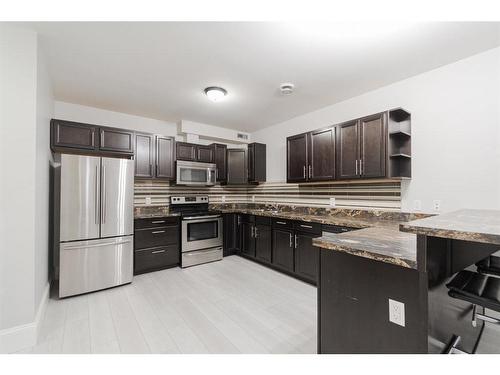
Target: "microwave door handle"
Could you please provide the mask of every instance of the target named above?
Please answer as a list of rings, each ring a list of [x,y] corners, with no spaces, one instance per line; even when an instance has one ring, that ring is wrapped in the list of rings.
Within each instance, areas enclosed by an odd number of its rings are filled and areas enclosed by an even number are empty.
[[[209,168],[207,168],[207,185],[210,185],[211,183],[211,169]]]

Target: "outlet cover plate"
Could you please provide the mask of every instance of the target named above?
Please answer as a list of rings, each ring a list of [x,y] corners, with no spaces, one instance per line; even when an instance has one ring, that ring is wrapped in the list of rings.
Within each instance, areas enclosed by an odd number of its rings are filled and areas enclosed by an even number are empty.
[[[400,326],[405,327],[405,307],[404,303],[390,299],[389,300],[389,321]]]
[[[335,197],[330,197],[329,203],[330,207],[335,207],[336,205],[336,201]]]

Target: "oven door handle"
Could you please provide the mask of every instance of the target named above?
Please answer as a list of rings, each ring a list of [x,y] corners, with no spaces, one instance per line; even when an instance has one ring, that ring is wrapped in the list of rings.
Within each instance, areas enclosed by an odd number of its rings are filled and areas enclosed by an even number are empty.
[[[208,221],[205,219],[209,219],[220,218],[223,216],[219,215],[212,215],[208,216],[201,216],[187,217],[183,217],[182,220],[185,221],[195,220],[198,221]]]

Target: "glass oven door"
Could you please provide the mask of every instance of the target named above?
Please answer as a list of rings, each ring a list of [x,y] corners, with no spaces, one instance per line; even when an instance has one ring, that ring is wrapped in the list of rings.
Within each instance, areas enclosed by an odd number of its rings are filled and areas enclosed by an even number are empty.
[[[182,252],[204,249],[213,247],[222,246],[223,242],[222,223],[222,217],[218,215],[199,217],[187,218],[183,218],[182,223]]]

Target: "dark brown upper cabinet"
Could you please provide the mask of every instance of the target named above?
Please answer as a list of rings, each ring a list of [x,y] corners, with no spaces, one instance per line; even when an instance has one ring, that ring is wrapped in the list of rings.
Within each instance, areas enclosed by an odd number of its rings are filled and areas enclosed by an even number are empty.
[[[366,117],[359,120],[360,134],[360,152],[359,173],[362,178],[368,178],[385,177],[386,173],[387,153],[386,155],[387,133],[385,113],[382,113]]]
[[[244,184],[248,183],[247,160],[247,149],[227,149],[227,184]]]
[[[141,133],[136,133],[135,140],[135,176],[139,178],[151,178],[155,177],[155,136],[151,134]]]
[[[301,182],[371,178],[411,178],[411,114],[402,108],[398,108],[338,124],[332,127],[287,137],[287,182]]]
[[[71,149],[77,149],[95,151],[98,149],[98,139],[99,135],[98,131],[99,127],[97,126],[90,125],[67,121],[52,119],[51,122],[51,147],[53,150],[66,148]]]
[[[172,180],[175,179],[175,145],[176,143],[174,137],[160,136],[156,136],[156,153],[155,157],[156,165],[155,177],[160,178]]]
[[[214,163],[216,164],[216,182],[225,182],[227,178],[227,145],[215,143],[211,145],[213,152]]]
[[[287,182],[299,182],[306,181],[307,177],[307,165],[308,161],[307,156],[308,150],[307,133],[286,138],[287,140]]]
[[[266,145],[261,143],[250,143],[248,146],[248,182],[255,183],[262,182],[266,181]]]
[[[197,155],[196,147],[197,145],[195,144],[183,142],[177,142],[176,145],[176,160],[192,161],[196,161]]]
[[[200,145],[191,143],[183,142],[176,142],[176,160],[191,161],[203,162],[208,163],[213,163],[213,149],[211,145]]]
[[[110,128],[104,127],[100,127],[99,148],[102,151],[117,153],[132,154],[134,153],[134,132],[121,129]]]
[[[112,155],[129,157],[134,155],[135,132],[127,130],[74,122],[55,119],[51,119],[51,149],[57,152],[61,152],[85,154],[93,154]]]
[[[172,137],[142,133],[137,133],[135,139],[135,177],[140,178],[158,178],[171,180],[175,178],[175,139]]]
[[[213,163],[213,148],[209,145],[196,145],[196,161],[200,162]]]
[[[387,156],[386,152],[387,136],[385,113],[381,113],[375,115],[369,116],[339,125],[338,147],[338,179],[381,178],[386,177],[386,168]]]
[[[330,127],[315,131],[294,136],[287,138],[287,182],[300,182],[330,180],[335,178],[335,127]]]
[[[333,126],[328,128],[310,132],[308,135],[309,141],[308,164],[308,176],[307,174],[308,181],[313,181],[330,180],[335,178],[335,142],[336,130]]]
[[[337,177],[340,179],[350,179],[359,178],[359,130],[358,121],[356,120],[338,125],[337,148]]]

